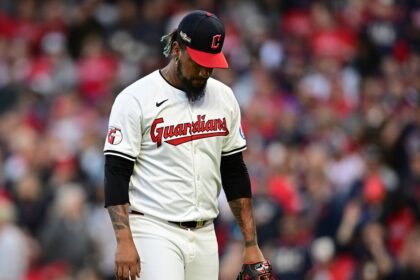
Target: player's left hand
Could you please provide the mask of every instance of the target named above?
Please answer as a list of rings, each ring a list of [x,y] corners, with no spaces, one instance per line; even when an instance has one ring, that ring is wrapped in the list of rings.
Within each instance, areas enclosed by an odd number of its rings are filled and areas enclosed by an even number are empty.
[[[245,247],[243,258],[243,263],[255,263],[260,262],[265,260],[265,259],[258,245],[255,245],[251,246]]]
[[[258,245],[256,244],[252,246],[245,247],[243,262],[242,268],[236,280],[274,280],[272,273],[272,267],[269,261],[265,259]]]

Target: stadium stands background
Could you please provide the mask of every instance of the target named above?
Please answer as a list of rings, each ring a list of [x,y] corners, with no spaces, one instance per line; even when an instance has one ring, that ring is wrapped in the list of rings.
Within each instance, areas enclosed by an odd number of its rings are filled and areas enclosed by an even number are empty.
[[[420,279],[420,2],[413,0],[308,0],[280,1],[198,0],[194,1],[134,0],[108,1],[102,0],[1,0],[0,5],[0,279],[73,279],[88,280],[113,279],[115,240],[107,212],[103,207],[103,147],[111,105],[119,91],[133,81],[165,65],[160,37],[174,29],[182,16],[189,10],[202,9],[214,12],[224,21],[226,29],[224,51],[230,63],[230,69],[215,71],[214,76],[233,88],[242,109],[243,126],[248,142],[245,158],[250,172],[255,200],[254,205],[260,243],[279,280],[335,280]],[[216,222],[220,253],[220,280],[234,280],[241,264],[240,234],[222,193],[220,200],[220,215]]]

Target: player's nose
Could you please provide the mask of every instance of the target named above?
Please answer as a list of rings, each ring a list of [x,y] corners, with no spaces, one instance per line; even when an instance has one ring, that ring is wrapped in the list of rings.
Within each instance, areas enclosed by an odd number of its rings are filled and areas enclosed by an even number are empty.
[[[199,76],[202,78],[206,78],[205,79],[209,78],[212,73],[213,69],[212,68],[202,67],[201,67],[199,72]]]

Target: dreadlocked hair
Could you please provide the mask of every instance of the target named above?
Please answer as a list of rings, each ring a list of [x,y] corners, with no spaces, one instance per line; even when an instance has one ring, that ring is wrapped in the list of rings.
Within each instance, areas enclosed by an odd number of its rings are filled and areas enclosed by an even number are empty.
[[[185,44],[180,39],[178,35],[177,29],[176,29],[170,33],[166,34],[167,35],[162,36],[160,41],[164,44],[163,53],[163,55],[167,58],[169,58],[171,54],[172,47],[172,43],[176,41],[181,49],[184,50],[185,50]]]
[[[163,51],[163,55],[167,58],[171,55],[172,43],[175,41],[177,41],[177,31],[175,28],[175,30],[163,36],[162,36],[160,41],[164,44]]]

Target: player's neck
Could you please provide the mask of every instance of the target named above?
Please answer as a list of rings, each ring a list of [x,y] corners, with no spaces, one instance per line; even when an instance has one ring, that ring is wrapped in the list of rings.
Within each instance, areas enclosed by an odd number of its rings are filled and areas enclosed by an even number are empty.
[[[165,80],[172,85],[177,88],[181,88],[182,86],[182,82],[181,82],[176,74],[176,68],[175,64],[171,59],[170,63],[163,68],[161,69],[161,73]]]

